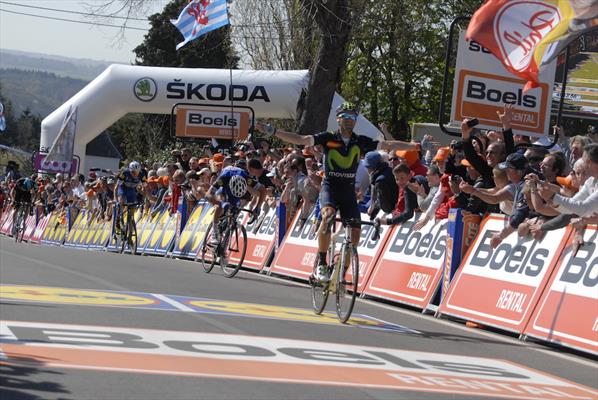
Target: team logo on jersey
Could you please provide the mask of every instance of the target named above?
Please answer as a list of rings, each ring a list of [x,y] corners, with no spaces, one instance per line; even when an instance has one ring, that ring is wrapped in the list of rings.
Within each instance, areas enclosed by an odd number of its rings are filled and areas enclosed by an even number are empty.
[[[327,157],[327,162],[329,169],[333,171],[338,168],[343,169],[348,169],[357,164],[360,154],[360,150],[358,146],[355,145],[350,148],[347,155],[343,155],[338,151],[334,149],[329,151]]]

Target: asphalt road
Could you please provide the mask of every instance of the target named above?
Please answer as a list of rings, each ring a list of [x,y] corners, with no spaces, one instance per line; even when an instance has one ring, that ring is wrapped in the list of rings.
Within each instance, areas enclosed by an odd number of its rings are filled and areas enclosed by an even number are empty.
[[[19,399],[377,399],[598,398],[598,367],[595,359],[467,326],[412,310],[359,299],[349,326],[335,321],[333,303],[329,301],[329,316],[313,316],[309,289],[305,285],[247,271],[230,280],[217,269],[206,275],[198,263],[164,258],[135,256],[15,243],[8,238],[0,237],[0,400]]]

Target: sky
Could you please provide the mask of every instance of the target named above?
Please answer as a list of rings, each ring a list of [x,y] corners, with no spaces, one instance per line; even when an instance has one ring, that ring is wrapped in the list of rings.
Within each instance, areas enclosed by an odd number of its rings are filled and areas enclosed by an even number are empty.
[[[131,51],[143,41],[143,37],[149,27],[149,23],[144,21],[132,21],[130,25],[145,30],[126,30],[122,41],[114,38],[121,31],[117,28],[96,26],[87,24],[45,19],[32,16],[18,15],[8,11],[89,22],[93,22],[89,18],[80,14],[53,11],[27,7],[22,6],[41,7],[72,11],[83,13],[89,12],[84,4],[97,4],[108,3],[109,0],[34,0],[25,1],[21,0],[0,0],[0,49],[10,49],[76,58],[86,58],[96,60],[130,63],[134,61],[134,53]],[[143,15],[135,15],[134,18],[144,18],[162,10],[169,0],[146,0],[149,5],[149,11]],[[119,25],[123,21],[118,19],[100,21],[108,24]]]

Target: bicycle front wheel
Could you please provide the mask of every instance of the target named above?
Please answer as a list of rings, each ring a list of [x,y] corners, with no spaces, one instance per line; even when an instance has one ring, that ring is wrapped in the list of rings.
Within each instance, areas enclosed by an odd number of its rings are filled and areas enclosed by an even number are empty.
[[[325,308],[330,291],[330,282],[322,282],[315,278],[314,274],[316,270],[318,263],[318,258],[316,257],[313,270],[314,272],[310,278],[311,289],[312,299],[312,303],[313,309],[315,314],[320,315]]]
[[[200,250],[198,253],[198,257],[200,261],[205,272],[208,273],[212,270],[216,263],[217,258],[215,252],[216,246],[211,243],[213,241],[214,221],[209,226],[204,237],[202,245]]]
[[[23,205],[18,211],[17,219],[15,223],[14,230],[14,238],[16,242],[21,242],[23,239],[26,226],[27,210]]]
[[[343,246],[338,262],[340,263],[337,267],[340,271],[336,281],[336,302],[337,316],[341,323],[346,323],[350,317],[353,309],[357,293],[359,274],[359,264],[357,250],[353,245],[349,244]]]
[[[128,225],[127,232],[127,239],[128,245],[132,255],[136,255],[137,249],[137,238],[136,223],[134,217],[134,213],[129,211],[127,225]]]
[[[128,237],[129,235],[128,231],[129,227],[128,218],[125,222],[125,218],[123,216],[123,212],[121,209],[120,214],[120,233],[119,237],[120,245],[120,253],[124,253],[125,249],[126,249]]]
[[[246,252],[247,242],[247,234],[244,226],[236,223],[233,229],[229,228],[226,232],[222,246],[222,252],[220,256],[220,265],[223,272],[226,277],[231,278],[235,276],[239,271],[243,263]],[[235,257],[237,261],[231,263],[231,256]]]

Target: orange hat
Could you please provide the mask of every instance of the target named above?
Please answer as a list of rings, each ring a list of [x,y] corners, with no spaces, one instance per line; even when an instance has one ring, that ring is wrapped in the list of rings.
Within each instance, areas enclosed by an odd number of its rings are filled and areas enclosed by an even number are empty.
[[[577,191],[579,189],[573,185],[572,181],[572,177],[573,176],[569,175],[565,177],[557,177],[556,180],[559,185],[565,188],[569,189],[573,191]]]
[[[147,180],[148,183],[159,183],[160,179],[160,177],[156,177],[158,176],[154,177],[149,177]]]
[[[461,165],[463,165],[463,166],[472,168],[473,167],[470,162],[466,159],[462,159],[464,160],[461,160]]]
[[[418,159],[419,161],[419,154],[417,150],[397,150],[395,154],[399,157],[405,159],[408,166],[412,166]]]
[[[213,155],[213,160],[216,162],[223,162],[224,158],[225,158],[224,154],[220,153],[217,153]]]
[[[162,176],[158,178],[158,181],[161,185],[166,186],[169,184],[169,177],[167,176]]]
[[[450,152],[450,148],[448,147],[442,147],[438,149],[436,154],[433,159],[435,161],[445,161],[448,159]]]

